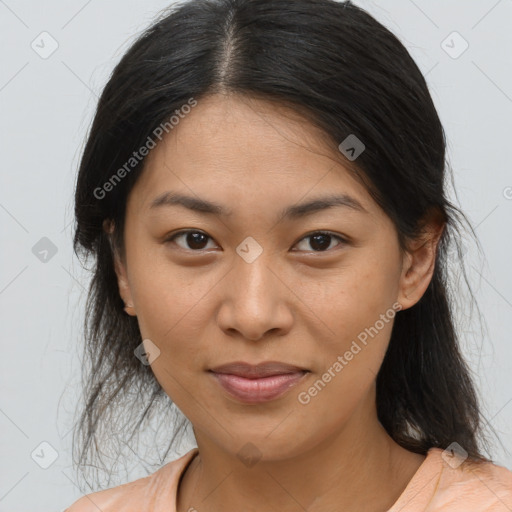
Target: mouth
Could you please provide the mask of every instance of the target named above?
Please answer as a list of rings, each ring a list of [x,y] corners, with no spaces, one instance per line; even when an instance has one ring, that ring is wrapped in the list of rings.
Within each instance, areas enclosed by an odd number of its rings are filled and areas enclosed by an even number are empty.
[[[309,370],[296,366],[278,362],[267,362],[254,365],[243,362],[235,362],[213,368],[209,370],[217,382],[229,395],[244,403],[261,403],[273,400],[282,396],[289,390],[300,383],[309,372]]]

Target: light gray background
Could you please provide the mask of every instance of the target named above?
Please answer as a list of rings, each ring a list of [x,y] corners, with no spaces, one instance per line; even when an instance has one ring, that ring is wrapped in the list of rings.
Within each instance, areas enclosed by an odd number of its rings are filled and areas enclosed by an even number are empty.
[[[2,341],[0,415],[1,438],[0,511],[62,510],[80,497],[70,459],[72,415],[80,383],[78,352],[88,276],[73,257],[71,246],[73,214],[72,196],[78,162],[97,99],[112,69],[135,36],[148,25],[159,10],[169,5],[169,1],[102,0],[44,1],[0,0],[0,121],[1,169],[0,210],[1,236],[0,285],[1,337]],[[486,321],[483,343],[477,328],[468,328],[464,349],[477,376],[486,417],[502,436],[492,455],[499,464],[512,468],[512,339],[512,293],[511,248],[512,180],[510,152],[512,129],[512,0],[461,1],[394,0],[383,2],[357,1],[401,38],[425,74],[447,135],[460,205],[475,226],[486,256],[483,262],[472,244],[467,247],[469,275]],[[51,443],[59,457],[48,469],[41,469],[30,456],[41,442]],[[58,49],[45,60],[31,48],[32,40],[42,48],[41,32],[46,31],[58,42]],[[44,264],[31,251],[42,237],[50,238],[58,252]],[[469,43],[469,48],[456,59],[452,53],[461,48],[461,41],[450,37],[451,57],[440,45],[455,30]],[[146,475],[134,457],[132,478]],[[50,48],[50,39],[45,39],[45,50]]]

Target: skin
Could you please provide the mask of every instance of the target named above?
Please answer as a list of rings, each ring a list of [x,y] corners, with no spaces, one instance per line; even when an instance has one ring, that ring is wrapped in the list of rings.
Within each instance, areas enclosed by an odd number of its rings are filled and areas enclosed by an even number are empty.
[[[119,287],[128,314],[137,316],[143,339],[150,339],[161,351],[150,367],[161,386],[192,423],[200,453],[187,468],[178,489],[177,512],[194,508],[199,512],[263,511],[385,511],[395,502],[426,457],[405,450],[393,441],[376,418],[375,379],[389,342],[393,321],[389,321],[306,406],[298,401],[298,394],[309,389],[353,342],[397,302],[406,310],[420,299],[431,280],[442,223],[428,222],[423,237],[413,242],[406,253],[400,253],[395,226],[359,182],[354,179],[337,147],[328,144],[324,134],[293,112],[258,99],[215,95],[203,98],[148,156],[145,169],[128,197],[125,230],[125,258],[115,258]],[[281,361],[308,369],[307,378],[280,398],[263,404],[244,404],[229,396],[206,370],[221,364],[241,360],[254,364],[263,361]],[[296,220],[278,219],[281,208],[333,193],[349,194],[364,206],[366,214],[344,207],[332,207]],[[195,212],[175,205],[151,210],[148,204],[166,190],[211,200],[233,210],[230,217]],[[251,264],[238,255],[237,247],[250,235],[263,250]],[[207,236],[194,246],[187,245],[187,236],[165,242],[166,238],[182,229],[198,230]],[[249,468],[237,455],[247,442],[256,447],[259,460]],[[323,250],[310,236],[323,229],[347,240],[325,237]]]

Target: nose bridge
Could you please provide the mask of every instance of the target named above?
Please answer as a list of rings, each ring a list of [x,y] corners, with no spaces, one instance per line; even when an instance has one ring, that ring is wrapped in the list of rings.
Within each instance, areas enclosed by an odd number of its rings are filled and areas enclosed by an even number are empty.
[[[253,307],[260,305],[261,308],[266,304],[270,307],[275,291],[274,281],[275,277],[269,267],[272,265],[269,249],[265,249],[251,237],[247,237],[236,249],[237,254],[234,261],[233,278],[235,281],[237,293],[237,302],[241,305],[247,304]]]
[[[275,273],[271,259],[271,253],[254,240],[247,237],[237,248],[226,290],[223,295],[223,302],[219,316],[219,321],[223,329],[234,329],[240,332],[246,339],[260,339],[268,330],[287,328],[291,319],[291,314],[286,308],[285,287],[280,286],[280,282]]]

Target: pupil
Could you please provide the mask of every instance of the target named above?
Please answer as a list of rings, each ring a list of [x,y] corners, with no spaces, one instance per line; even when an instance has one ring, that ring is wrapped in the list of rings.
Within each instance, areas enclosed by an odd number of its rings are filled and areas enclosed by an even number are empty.
[[[200,246],[202,245],[200,241],[198,243],[198,238],[202,237],[205,238],[205,235],[201,233],[189,233],[187,236],[187,242],[189,246],[190,247],[194,249],[199,249],[204,248]]]
[[[321,250],[329,247],[330,243],[330,235],[323,234],[319,234],[312,237],[311,245],[313,249],[319,249]],[[315,240],[322,239],[323,237],[324,241],[328,242],[326,243],[320,243],[319,246],[321,247],[315,247]]]

